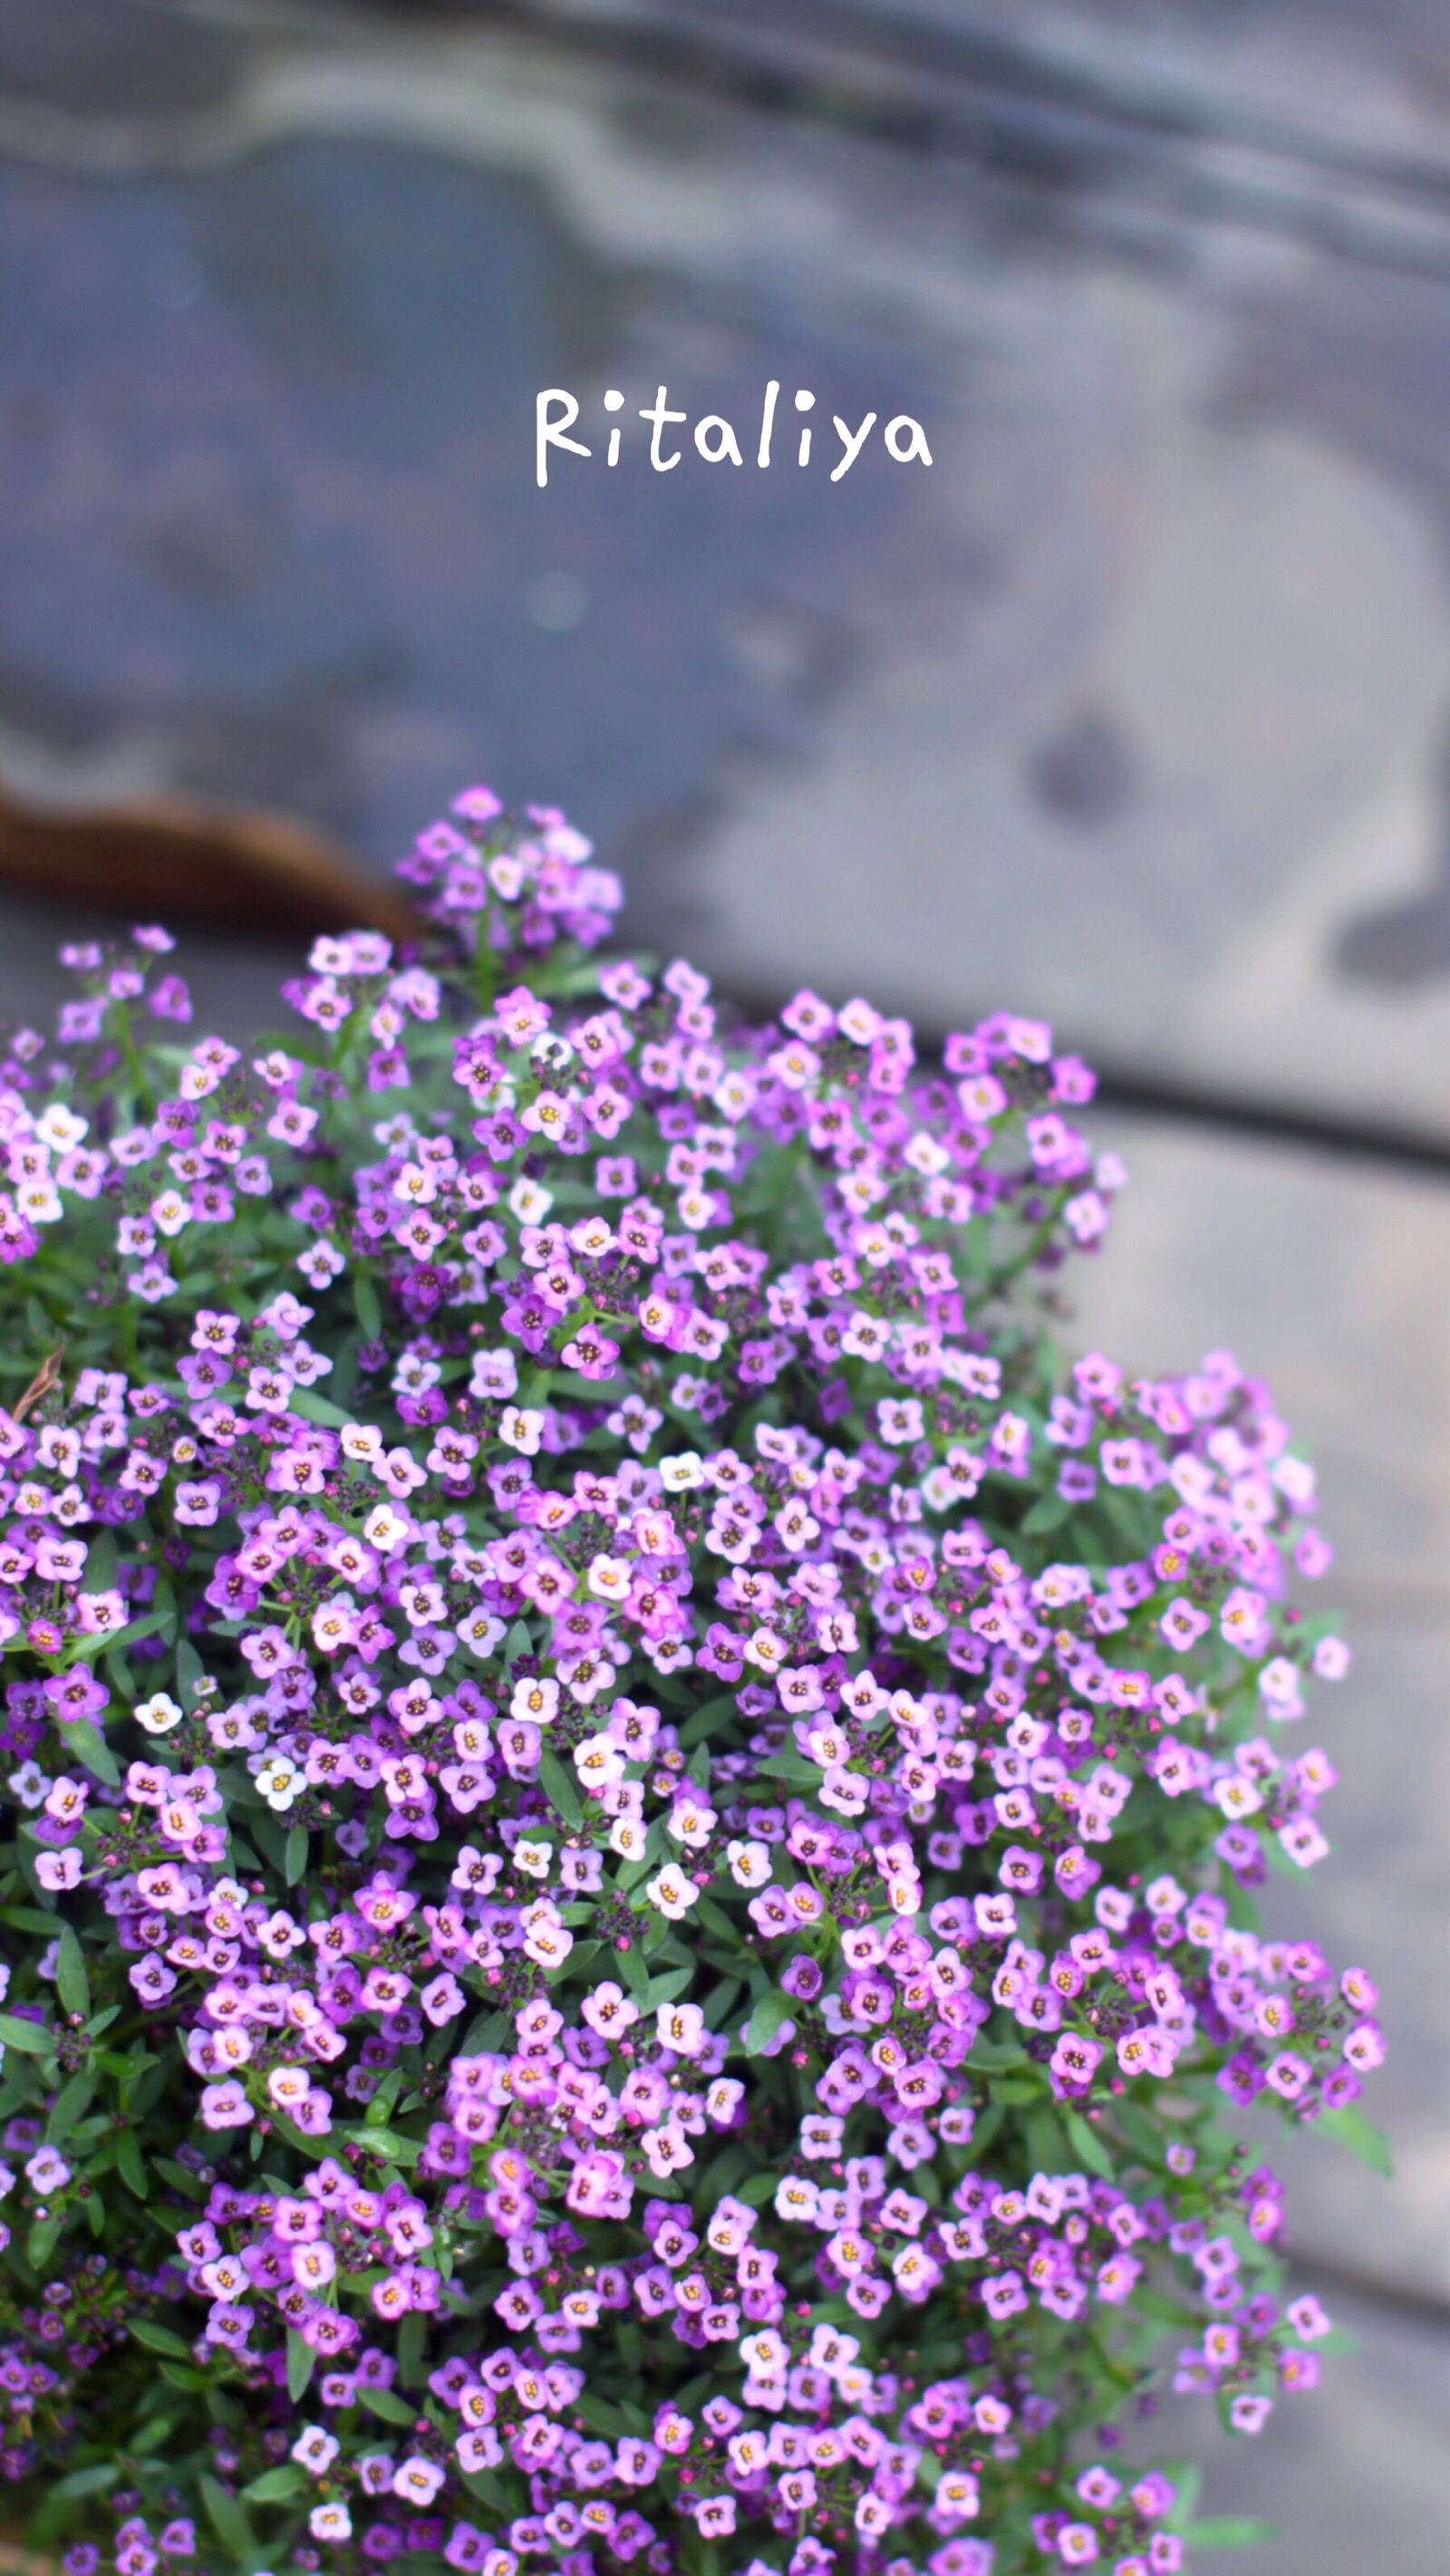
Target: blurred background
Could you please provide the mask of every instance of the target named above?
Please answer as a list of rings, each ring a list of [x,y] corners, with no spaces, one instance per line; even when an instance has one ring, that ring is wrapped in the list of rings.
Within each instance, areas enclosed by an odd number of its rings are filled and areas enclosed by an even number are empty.
[[[564,805],[628,879],[631,934],[762,1000],[806,982],[908,1011],[930,1035],[998,1005],[1046,1016],[1107,1074],[1097,1131],[1133,1169],[1108,1256],[1079,1288],[1074,1336],[1163,1370],[1226,1342],[1267,1374],[1321,1471],[1355,1673],[1307,1725],[1339,1766],[1336,1862],[1278,1913],[1378,1978],[1395,2051],[1371,2105],[1395,2135],[1393,2187],[1307,2137],[1292,2155],[1300,2266],[1361,2347],[1256,2443],[1212,2446],[1208,2509],[1269,2514],[1287,2537],[1241,2555],[1244,2576],[1443,2576],[1450,2519],[1450,1773],[1446,1721],[1450,1508],[1450,13],[1440,0],[524,0],[508,5],[287,6],[258,0],[0,0],[0,1010],[37,1019],[54,1001],[56,937],[94,923],[60,842],[16,825],[7,798],[63,813],[168,795],[307,823],[376,878],[462,783]],[[533,477],[534,393],[563,384],[595,415],[603,387],[735,420],[749,459],[768,377],[784,386],[775,466],[652,474],[640,452]],[[235,1031],[264,1019],[296,947],[268,905],[186,942],[201,1024]],[[892,466],[876,439],[840,486],[792,466],[795,386],[816,391],[816,420],[913,413],[928,429],[933,470]]]

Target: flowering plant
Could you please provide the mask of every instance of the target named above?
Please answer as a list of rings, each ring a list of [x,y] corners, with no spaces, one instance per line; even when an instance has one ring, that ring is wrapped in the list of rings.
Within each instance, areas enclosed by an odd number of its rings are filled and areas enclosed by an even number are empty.
[[[800,993],[771,1028],[729,1027],[695,971],[596,960],[619,890],[556,811],[511,818],[477,788],[402,866],[426,917],[411,956],[369,933],[317,942],[286,1038],[192,1044],[165,933],[66,952],[83,985],[52,1042],[22,1029],[5,1060],[0,1592],[6,1750],[0,2460],[72,2576],[184,2566],[521,2570],[976,2576],[1066,2566],[1170,2576],[1191,2534],[1192,2473],[1114,2466],[1123,2411],[1151,2411],[1160,2342],[1242,2433],[1315,2377],[1327,2321],[1312,2296],[1282,2301],[1280,2186],[1233,2138],[1232,2111],[1258,2097],[1374,2149],[1355,2097],[1382,2052],[1367,1975],[1256,1930],[1255,1883],[1318,1861],[1325,1755],[1288,1749],[1308,1677],[1341,1674],[1345,1648],[1288,1596],[1328,1563],[1305,1466],[1261,1387],[1220,1351],[1182,1379],[1130,1382],[1100,1355],[1061,1371],[1032,1280],[1102,1237],[1122,1171],[1072,1124],[1094,1082],[1036,1023],[994,1017],[919,1067],[906,1023]]]

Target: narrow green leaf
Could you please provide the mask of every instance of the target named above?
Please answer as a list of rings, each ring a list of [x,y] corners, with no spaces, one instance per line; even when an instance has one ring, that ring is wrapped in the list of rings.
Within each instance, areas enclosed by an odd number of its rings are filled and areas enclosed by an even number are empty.
[[[287,1833],[285,1847],[285,1881],[290,1886],[294,1886],[301,1880],[307,1869],[310,1839],[308,1826],[299,1822],[291,1827]]]
[[[541,1754],[539,1768],[540,1782],[555,1812],[575,1831],[583,1824],[583,1810],[576,1784],[556,1755],[546,1749]]]
[[[415,2423],[417,2410],[391,2391],[378,2388],[361,2388],[358,2392],[359,2399],[369,2412],[381,2420],[394,2425],[411,2427]]]
[[[1316,2130],[1333,2138],[1387,2179],[1393,2177],[1394,2168],[1390,2144],[1385,2132],[1373,2123],[1352,2103],[1322,2113],[1313,2125]]]
[[[289,1411],[321,1426],[336,1429],[342,1428],[351,1418],[346,1411],[313,1389],[294,1388],[287,1400]]]
[[[648,1967],[640,1943],[632,1940],[630,1948],[618,1953],[626,1982],[634,1998],[640,2002],[647,1995],[650,1981]]]
[[[127,1646],[165,1628],[175,1617],[174,1602],[170,1609],[164,1607],[150,1612],[120,1629],[86,1635],[75,1641],[68,1647],[60,1667],[65,1669],[81,1661],[93,1661],[101,1652],[121,1654]]]
[[[50,2112],[46,2127],[47,2138],[52,2143],[59,2143],[84,2115],[94,2095],[95,2081],[89,2074],[79,2074],[71,2079],[61,2090]]]
[[[1161,2165],[1164,2158],[1165,2141],[1146,2110],[1126,2098],[1115,2103],[1114,2115],[1130,2144],[1147,2162]]]
[[[272,2503],[286,2501],[305,2490],[307,2482],[305,2473],[298,2464],[288,2461],[265,2471],[242,2489],[242,2496],[248,2503]]]
[[[1113,2180],[1113,2162],[1106,2145],[1079,2112],[1066,2113],[1065,2126],[1074,2151],[1086,2165],[1104,2179]]]
[[[54,2034],[43,2026],[10,2014],[0,2013],[0,2043],[22,2055],[46,2057],[53,2053],[55,2042]]]
[[[683,1750],[705,1743],[712,1734],[724,1727],[734,1709],[734,1697],[728,1693],[713,1697],[695,1709],[678,1730],[678,1741]]]
[[[822,1767],[801,1755],[781,1754],[759,1762],[755,1767],[759,1776],[780,1780],[789,1785],[814,1789],[819,1789],[824,1776]]]
[[[115,1756],[94,1724],[88,1718],[65,1722],[65,1741],[67,1753],[72,1755],[95,1777],[110,1786],[119,1786],[122,1774]]]
[[[49,2490],[55,2498],[76,2499],[107,2491],[118,2482],[121,2472],[116,2462],[107,2462],[72,2471]]]
[[[239,2500],[225,2491],[214,2477],[203,2474],[199,2481],[200,2492],[209,2517],[223,2546],[237,2562],[245,2564],[255,2561],[258,2554],[256,2539],[249,2520]]]
[[[417,2311],[411,2311],[404,2318],[398,2331],[396,2346],[399,2376],[405,2385],[412,2385],[419,2375],[426,2347],[427,2329],[423,2315]]]
[[[149,2176],[136,2131],[131,2127],[119,2132],[116,2155],[117,2168],[128,2187],[137,2198],[144,2199],[149,2196]]]
[[[191,2346],[171,2329],[149,2319],[130,2319],[129,2331],[133,2339],[148,2349],[177,2360],[186,2361],[191,2360]]]
[[[758,2171],[748,2177],[735,2187],[734,2196],[753,2208],[761,2206],[773,2197],[779,2183],[779,2175],[773,2171]]]
[[[87,2021],[90,2010],[90,1991],[81,1943],[73,1925],[67,1923],[62,1926],[59,1941],[56,1981],[59,1998],[66,2012]]]
[[[311,2382],[317,2358],[317,2351],[295,2328],[289,2327],[287,2334],[287,2383],[289,2396],[295,2404],[301,2400]],[[249,2494],[255,2493],[255,2489],[248,2489]]]
[[[619,2409],[602,2398],[586,2393],[576,2401],[575,2411],[591,2429],[614,2440],[627,2429]]]
[[[416,2165],[422,2150],[422,2143],[417,2139],[388,2130],[367,2133],[362,2142],[371,2148],[387,2161],[405,2168]]]
[[[766,1993],[756,2005],[744,2030],[743,2039],[747,2054],[754,2055],[761,2054],[766,2045],[779,2031],[792,2012],[792,1999],[778,1989],[773,1988]]]
[[[366,1339],[375,1343],[380,1337],[382,1328],[382,1315],[377,1290],[372,1277],[359,1269],[354,1275],[354,1302],[359,1323]]]
[[[45,2269],[58,2245],[61,2231],[61,2219],[57,2216],[50,2216],[32,2225],[27,2242],[27,2255],[31,2266],[37,2274]]]
[[[187,2167],[170,2158],[158,2157],[153,2160],[153,2169],[164,2182],[194,2199],[205,2200],[208,2196],[209,2186]],[[174,2213],[177,2224],[191,2224],[189,2213]]]
[[[501,2519],[511,2515],[513,2508],[510,2498],[498,2479],[488,2470],[478,2470],[470,2472],[457,2471],[460,2481],[488,2510]]]
[[[1041,2093],[1041,2084],[1026,2076],[1016,2075],[990,2079],[988,2088],[990,2100],[1014,2108],[1039,2101]]]
[[[197,1684],[203,1678],[204,1668],[197,1649],[188,1637],[182,1636],[178,1642],[175,1654],[175,1667],[177,1692],[181,1705],[188,1713],[194,1708]]]

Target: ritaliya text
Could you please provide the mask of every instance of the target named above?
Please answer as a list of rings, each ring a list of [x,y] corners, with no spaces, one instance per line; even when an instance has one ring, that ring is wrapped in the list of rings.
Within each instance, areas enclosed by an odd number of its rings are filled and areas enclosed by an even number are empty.
[[[580,401],[566,388],[543,389],[536,395],[536,469],[539,488],[547,488],[550,448],[589,460],[598,450],[568,434],[580,420]],[[672,431],[688,421],[688,412],[669,408],[666,386],[659,386],[654,404],[640,409],[639,418],[650,426],[649,462],[657,472],[669,472],[681,462],[683,447],[665,448]],[[719,413],[709,413],[695,422],[692,434],[694,452],[705,464],[741,467],[746,461],[734,423]],[[835,455],[828,479],[838,483],[850,471],[875,430],[879,415],[873,409],[854,428],[837,414],[831,419],[839,454],[828,437],[820,438],[818,459]],[[933,460],[922,424],[904,412],[887,421],[881,434],[886,453],[898,464],[917,462],[929,467]],[[776,448],[780,382],[771,378],[764,389],[754,461],[757,468],[769,468]],[[625,433],[617,420],[606,420],[605,464],[612,469],[619,461]],[[803,469],[812,461],[813,423],[802,418],[795,443],[795,463]],[[625,395],[613,387],[602,394],[603,413],[614,416],[625,410]],[[807,416],[816,406],[815,392],[801,388],[792,396],[795,413]],[[779,450],[788,455],[790,443],[787,415]]]

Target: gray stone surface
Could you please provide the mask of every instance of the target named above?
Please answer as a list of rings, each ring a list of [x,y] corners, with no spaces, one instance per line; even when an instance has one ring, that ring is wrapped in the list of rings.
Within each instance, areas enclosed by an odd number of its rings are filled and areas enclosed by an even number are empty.
[[[1321,1688],[1295,1735],[1325,1746],[1340,1776],[1324,1815],[1334,1855],[1302,1881],[1271,1880],[1265,1907],[1284,1936],[1299,1928],[1341,1962],[1364,1964],[1379,1984],[1392,2055],[1369,2088],[1365,2108],[1391,2132],[1399,2175],[1393,2187],[1312,2134],[1273,2152],[1294,2186],[1295,2242],[1306,2256],[1450,2302],[1450,1746],[1445,1714],[1450,1671],[1450,1477],[1450,1325],[1443,1285],[1450,1256],[1450,1195],[1440,1186],[1350,1162],[1189,1133],[1145,1120],[1099,1118],[1133,1174],[1102,1259],[1070,1274],[1077,1314],[1067,1331],[1148,1371],[1193,1365],[1206,1348],[1227,1346],[1272,1384],[1280,1408],[1319,1471],[1322,1523],[1338,1554],[1321,1592],[1343,1610],[1355,1661],[1343,1684]]]
[[[1449,624],[1443,587],[1450,450],[1450,103],[1433,12],[1327,8],[937,10],[958,31],[995,27],[1156,136],[1152,155],[1030,152],[1030,133],[995,163],[897,150],[815,119],[773,119],[539,36],[474,23],[126,0],[127,77],[98,81],[91,41],[34,38],[28,8],[0,10],[0,763],[53,795],[156,782],[284,803],[346,834],[379,866],[454,780],[488,770],[510,794],[562,797],[631,873],[637,924],[748,984],[864,981],[937,1023],[1011,997],[1124,1065],[1450,1132]],[[818,390],[818,414],[914,411],[931,426],[932,473],[869,455],[834,489],[817,470],[579,465],[540,494],[530,482],[531,398],[542,381],[625,389],[628,421],[663,378],[683,405],[752,424],[767,375]]]
[[[1442,2576],[1446,2561],[1446,2452],[1450,2437],[1450,2378],[1441,2330],[1384,2309],[1316,2279],[1314,2285],[1336,2321],[1356,2336],[1357,2351],[1326,2360],[1319,2389],[1282,2399],[1262,2435],[1248,2440],[1223,2436],[1200,2401],[1174,2400],[1161,2420],[1135,2437],[1135,2447],[1158,2458],[1193,2456],[1205,2466],[1199,2513],[1259,2517],[1277,2528],[1279,2540],[1225,2553],[1194,2552],[1195,2576],[1219,2566],[1243,2576],[1359,2576],[1379,2567],[1389,2576]]]

